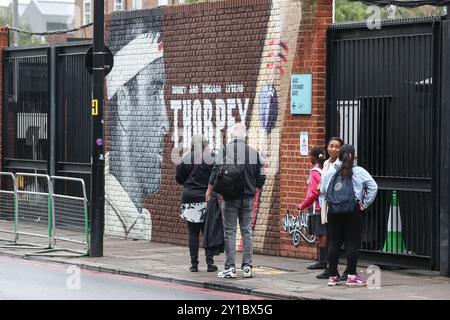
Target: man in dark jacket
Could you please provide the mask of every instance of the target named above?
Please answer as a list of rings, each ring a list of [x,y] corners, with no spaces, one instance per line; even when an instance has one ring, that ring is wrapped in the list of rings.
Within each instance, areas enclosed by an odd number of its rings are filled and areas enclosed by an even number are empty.
[[[241,268],[244,273],[244,278],[250,278],[253,276],[252,267],[253,245],[253,236],[251,228],[251,220],[253,212],[253,199],[257,190],[261,188],[265,181],[265,176],[262,171],[262,165],[260,157],[257,151],[245,143],[246,133],[246,129],[244,123],[236,123],[231,133],[232,141],[220,150],[213,167],[206,196],[206,201],[209,201],[220,165],[232,163],[236,164],[241,168],[242,176],[244,183],[244,190],[242,196],[236,199],[228,199],[224,198],[222,205],[222,211],[224,230],[224,241],[226,257],[224,270],[218,273],[218,277],[223,278],[236,278],[235,258],[236,254],[236,241],[237,219],[239,219],[241,234],[243,242],[243,257]]]

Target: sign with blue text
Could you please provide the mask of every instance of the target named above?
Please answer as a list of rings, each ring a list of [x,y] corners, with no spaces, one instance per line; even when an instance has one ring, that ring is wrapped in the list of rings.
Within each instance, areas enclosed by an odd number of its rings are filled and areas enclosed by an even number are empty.
[[[291,97],[290,101],[291,105],[291,114],[311,114],[312,88],[312,74],[297,74],[291,76]]]

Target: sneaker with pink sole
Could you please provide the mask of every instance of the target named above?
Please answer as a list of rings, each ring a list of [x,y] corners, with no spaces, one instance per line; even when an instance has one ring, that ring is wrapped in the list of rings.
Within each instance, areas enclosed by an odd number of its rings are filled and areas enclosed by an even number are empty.
[[[367,284],[367,280],[359,275],[348,275],[348,277],[346,283],[347,286],[366,286]]]
[[[335,285],[339,284],[340,280],[339,276],[332,276],[328,278],[328,286],[337,286]]]

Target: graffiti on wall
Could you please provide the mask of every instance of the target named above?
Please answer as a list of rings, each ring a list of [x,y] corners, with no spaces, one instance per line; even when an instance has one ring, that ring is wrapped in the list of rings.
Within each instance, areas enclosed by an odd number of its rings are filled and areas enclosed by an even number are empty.
[[[281,224],[283,229],[293,238],[293,244],[296,248],[300,244],[301,238],[308,243],[314,243],[316,240],[316,236],[308,234],[308,214],[305,212],[301,212],[297,215],[292,215],[288,212],[282,220]]]
[[[121,47],[116,48],[114,56],[115,63],[113,71],[108,75],[106,81],[110,115],[109,126],[111,141],[110,151],[106,153],[105,172],[105,203],[107,214],[106,228],[114,235],[151,240],[151,214],[148,209],[144,207],[144,199],[147,195],[156,193],[160,188],[162,158],[165,134],[168,128],[168,120],[166,112],[164,97],[164,87],[165,77],[161,26],[151,28],[141,25],[129,34],[138,36]],[[110,31],[110,38],[114,37],[114,33]]]

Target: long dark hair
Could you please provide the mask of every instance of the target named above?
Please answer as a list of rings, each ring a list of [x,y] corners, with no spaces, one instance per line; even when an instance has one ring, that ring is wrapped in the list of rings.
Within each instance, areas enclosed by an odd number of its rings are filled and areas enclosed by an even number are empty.
[[[316,146],[314,147],[313,147],[310,153],[313,158],[315,159],[317,164],[319,165],[320,169],[323,169],[323,165],[325,161],[325,152],[323,148]]]
[[[345,145],[342,145],[339,151],[339,160],[343,162],[342,163],[341,176],[344,178],[352,178],[352,169],[354,164],[355,154],[355,149],[352,145],[348,144],[343,144]]]

